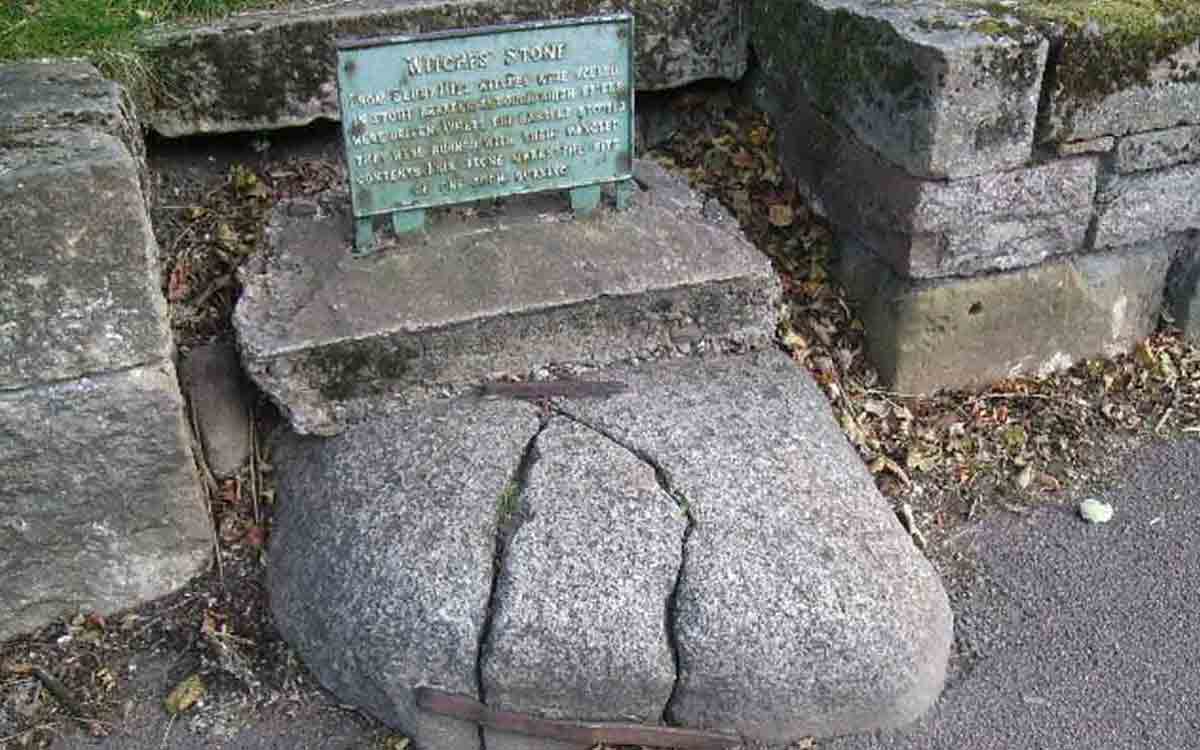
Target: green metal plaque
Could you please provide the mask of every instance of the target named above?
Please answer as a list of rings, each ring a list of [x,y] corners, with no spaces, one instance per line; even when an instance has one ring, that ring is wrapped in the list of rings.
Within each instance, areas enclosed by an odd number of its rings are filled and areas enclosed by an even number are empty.
[[[374,216],[390,214],[397,234],[421,228],[426,208],[543,190],[570,189],[576,213],[587,213],[597,205],[599,184],[631,180],[633,152],[633,18],[627,14],[560,21],[531,23],[415,35],[338,41],[339,99],[359,251],[370,250]]]

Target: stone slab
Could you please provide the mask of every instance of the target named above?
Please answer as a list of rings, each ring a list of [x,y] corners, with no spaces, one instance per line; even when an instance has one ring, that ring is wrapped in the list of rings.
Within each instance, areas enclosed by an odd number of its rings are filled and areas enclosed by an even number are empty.
[[[1105,181],[1096,198],[1097,218],[1094,234],[1094,247],[1103,248],[1162,238],[1177,233],[1200,228],[1200,164],[1188,164],[1163,170],[1116,176]]]
[[[214,341],[194,348],[180,359],[180,379],[189,402],[207,467],[218,478],[234,477],[249,460],[252,449],[250,432],[253,428],[251,420],[254,406],[254,394],[242,371],[237,349],[229,341]]]
[[[165,302],[159,288],[156,244],[139,186],[137,162],[117,137],[86,128],[1,135],[6,147],[0,149],[0,352],[0,390],[151,363],[168,357],[172,348]]]
[[[457,208],[433,216],[429,231],[375,256],[357,259],[350,257],[351,225],[347,202],[285,204],[276,209],[267,231],[266,248],[242,268],[243,293],[234,316],[244,363],[251,376],[303,433],[327,433],[369,411],[372,398],[418,398],[424,389],[468,385],[506,373],[524,374],[552,363],[590,365],[673,353],[768,345],[773,335],[779,286],[768,261],[741,234],[733,220],[713,201],[705,202],[660,167],[641,162],[634,168],[643,186],[627,211],[602,210],[588,219],[573,219],[561,194],[512,199],[498,211],[488,206]]]
[[[0,602],[0,641],[79,611],[114,612],[172,592],[208,566],[211,547],[211,531],[194,470],[187,427],[173,367],[165,363],[61,383],[0,392]]]
[[[985,10],[964,9],[964,3],[939,0],[917,3],[884,3],[873,0],[764,0],[752,4],[752,43],[762,70],[766,99],[809,99],[819,111],[846,127],[865,145],[912,175],[929,178],[959,178],[1020,166],[1030,159],[1049,41],[1014,24],[1005,34],[990,35],[979,30],[988,17]]]
[[[843,244],[836,274],[852,296],[866,328],[867,353],[887,387],[905,393],[929,393],[938,389],[982,386],[1015,376],[1044,376],[1092,356],[1112,357],[1130,350],[1154,330],[1162,300],[1162,290],[1175,245],[1165,241],[1153,241],[1109,252],[1049,261],[1035,267],[968,278],[921,282],[898,278],[863,246],[847,239]]]
[[[336,3],[295,2],[281,9],[238,14],[221,22],[180,29],[157,30],[142,39],[144,53],[159,78],[157,95],[144,114],[148,125],[164,136],[286,128],[307,124],[318,118],[337,119],[334,41],[337,37],[419,33],[523,21],[590,16],[628,10],[635,14],[637,88],[644,91],[671,88],[708,78],[738,79],[745,71],[748,53],[748,27],[745,3],[735,0],[694,0],[666,3],[637,3],[630,0],[411,0],[401,3],[384,0],[352,0]]]
[[[952,639],[948,599],[931,565],[918,553],[832,417],[827,403],[808,373],[777,351],[744,356],[668,362],[605,371],[604,378],[627,381],[630,390],[607,400],[570,401],[565,408],[655,461],[694,519],[672,612],[678,661],[678,680],[666,718],[683,726],[732,730],[755,742],[784,745],[812,735],[827,736],[904,724],[926,711],[940,692]]]
[[[507,544],[494,595],[493,619],[480,668],[487,705],[554,718],[658,723],[675,684],[675,667],[668,626],[669,601],[679,572],[686,521],[682,509],[659,487],[652,467],[599,434],[564,420],[553,421],[538,437],[536,459],[514,512],[517,528]],[[487,750],[522,750],[559,744],[488,730],[484,740]]]
[[[121,85],[104,78],[94,66],[82,60],[58,59],[0,63],[0,146],[9,135],[56,129],[66,130],[93,129],[118,138],[134,158],[143,192],[148,198],[151,194],[146,161],[146,150],[139,119],[132,99]]]
[[[1166,130],[1135,134],[1120,139],[1117,145],[1113,167],[1118,173],[1127,173],[1160,169],[1191,162],[1200,161],[1200,126],[1186,126]]]
[[[1061,48],[1046,103],[1046,113],[1039,140],[1056,142],[1092,139],[1107,135],[1118,136],[1200,123],[1200,11],[1187,8],[1187,19],[1153,19],[1161,31],[1147,37],[1143,28],[1127,35],[1117,26],[1107,26],[1095,21],[1061,30],[1056,45]]]
[[[433,402],[421,410],[398,410],[327,440],[286,435],[274,446],[279,498],[269,550],[268,587],[274,623],[320,681],[344,702],[360,707],[429,750],[476,750],[481,746],[478,726],[418,711],[412,690],[423,685],[479,697],[478,654],[487,617],[503,494],[539,424],[534,410],[518,402],[484,402],[473,400]]]
[[[810,102],[798,97],[780,121],[777,129],[781,164],[813,201],[813,206],[844,233],[858,238],[881,255],[899,275],[915,278],[932,278],[1030,266],[1055,255],[1077,252],[1085,246],[1099,167],[1099,156],[1085,156],[956,180],[940,181],[918,179],[882,159],[854,135],[819,112]]]
[[[1166,308],[1186,337],[1193,342],[1200,342],[1200,230],[1173,238],[1178,247],[1174,262],[1168,274],[1166,293]]]

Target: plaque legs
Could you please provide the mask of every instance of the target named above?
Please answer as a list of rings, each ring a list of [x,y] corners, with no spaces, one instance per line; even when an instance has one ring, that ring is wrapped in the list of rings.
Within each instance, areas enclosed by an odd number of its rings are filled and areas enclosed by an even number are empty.
[[[572,209],[578,218],[590,215],[600,204],[602,192],[602,186],[598,184],[574,188],[570,189],[570,200]]]
[[[374,251],[375,247],[374,238],[374,222],[373,217],[369,217],[355,218],[354,223],[355,230],[354,255],[367,255]]]
[[[615,188],[615,196],[616,208],[619,210],[627,209],[631,204],[634,193],[636,188],[634,179],[630,178],[616,183]]]
[[[392,223],[394,232],[398,236],[422,230],[425,224],[425,213],[424,209],[415,209],[404,211],[397,211],[392,213]]]

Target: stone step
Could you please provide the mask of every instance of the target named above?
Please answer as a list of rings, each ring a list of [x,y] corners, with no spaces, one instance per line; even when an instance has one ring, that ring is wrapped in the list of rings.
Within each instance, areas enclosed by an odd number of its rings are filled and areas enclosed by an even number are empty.
[[[0,642],[77,612],[113,613],[171,593],[205,570],[210,562],[212,531],[194,469],[175,371],[169,360],[160,364],[13,390],[0,389],[0,510],[4,519],[0,563]]]
[[[607,399],[567,399],[546,410],[524,402],[467,397],[387,410],[331,439],[285,435],[275,447],[280,499],[270,550],[268,586],[275,623],[321,681],[339,696],[407,734],[421,750],[476,750],[482,741],[474,726],[417,711],[412,690],[423,685],[463,693],[494,705],[560,718],[632,720],[737,732],[750,741],[776,744],[905,724],[929,708],[941,689],[952,639],[949,603],[933,569],[914,547],[835,423],[812,377],[777,351],[749,355],[676,360],[603,370],[592,377],[624,382],[629,390]],[[486,732],[486,747],[543,748],[546,743]]]
[[[1171,259],[1184,250],[1188,235],[1180,234],[1101,252],[1060,258],[1031,267],[964,278],[916,281],[898,276],[866,248],[848,237],[842,241],[836,271],[864,322],[868,353],[885,384],[902,393],[930,393],[940,388],[982,387],[1013,376],[1043,377],[1091,357],[1112,357],[1130,351],[1155,330]]]
[[[887,3],[874,0],[763,0],[752,5],[752,45],[762,68],[756,95],[764,109],[783,115],[796,99],[810,100],[819,112],[847,126],[862,143],[913,176],[934,179],[966,177],[1021,165],[1030,158],[1035,135],[1039,96],[1049,45],[1044,37],[1015,23],[1002,35],[985,34],[991,17],[986,9],[958,0]]]
[[[180,28],[164,27],[144,36],[141,42],[146,62],[154,72],[153,91],[143,116],[148,125],[163,136],[174,137],[193,134],[277,129],[305,125],[319,118],[338,119],[334,40],[339,37],[409,34],[529,21],[588,16],[629,10],[635,14],[637,90],[660,90],[710,78],[738,80],[746,69],[748,54],[747,5],[739,0],[690,0],[668,3],[638,3],[631,0],[595,0],[584,4],[570,0],[421,0],[413,1],[363,0],[329,3],[300,0],[276,9],[238,14],[218,22]]]
[[[351,257],[351,222],[345,197],[280,205],[272,216],[264,249],[242,269],[243,293],[234,316],[244,363],[253,380],[279,404],[299,432],[327,434],[370,410],[379,397],[410,399],[504,375],[523,375],[550,365],[582,367],[683,353],[761,347],[772,339],[780,288],[767,259],[750,244],[715,200],[703,201],[680,180],[648,161],[634,167],[641,186],[628,211],[603,210],[586,219],[574,219],[560,194],[509,198],[502,208],[485,205],[452,208],[435,214],[429,229],[371,257]]]
[[[1078,252],[1086,246],[1101,158],[1086,155],[953,180],[920,179],[881,157],[838,122],[822,114],[811,102],[797,97],[787,114],[778,119],[780,162],[818,209],[845,235],[855,237],[870,246],[899,275],[918,279],[968,275],[1034,265],[1052,257]]]

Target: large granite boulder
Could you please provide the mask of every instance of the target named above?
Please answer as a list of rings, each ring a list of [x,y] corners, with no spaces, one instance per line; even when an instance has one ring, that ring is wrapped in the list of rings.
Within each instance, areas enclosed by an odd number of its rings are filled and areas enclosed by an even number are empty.
[[[419,33],[529,21],[592,16],[628,9],[635,14],[637,89],[645,91],[676,87],[710,77],[736,80],[744,73],[748,57],[746,5],[738,0],[694,0],[666,3],[638,3],[631,0],[593,0],[583,3],[570,0],[444,0],[386,3],[375,0],[353,0],[334,4],[297,3],[276,9],[239,14],[212,24],[158,30],[143,38],[143,53],[155,72],[154,97],[145,116],[150,127],[165,136],[284,128],[307,124],[318,118],[338,119],[334,46],[335,38]]]
[[[430,715],[414,707],[413,690],[425,684],[549,718],[616,719],[733,731],[755,742],[779,743],[904,724],[929,708],[941,689],[952,638],[950,609],[937,575],[915,548],[837,426],[811,377],[776,351],[744,356],[682,359],[602,371],[593,378],[624,382],[628,390],[606,399],[576,397],[543,406],[471,397],[386,410],[330,439],[285,436],[276,455],[281,489],[270,555],[269,588],[275,620],[324,685],[411,737],[422,750],[463,750],[479,747],[475,726]],[[546,747],[544,743],[488,731],[487,746]]]

